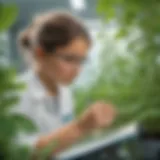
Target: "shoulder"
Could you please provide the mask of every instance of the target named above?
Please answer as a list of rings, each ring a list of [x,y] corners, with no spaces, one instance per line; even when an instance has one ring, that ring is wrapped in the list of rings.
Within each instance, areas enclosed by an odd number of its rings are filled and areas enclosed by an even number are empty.
[[[30,90],[32,83],[32,75],[29,71],[27,72],[26,72],[18,76],[17,77],[17,82],[24,84],[25,87],[20,91],[18,93],[19,98],[19,102],[16,108],[15,109],[16,111],[20,111],[24,112],[23,111],[28,109],[31,105],[32,99],[31,92],[31,88]]]
[[[25,87],[24,88],[20,93],[20,97],[22,101],[23,100],[29,98],[31,94],[31,88],[35,87],[33,85],[33,80],[34,82],[33,77],[33,76],[31,71],[28,71],[22,74],[17,77],[17,82],[24,84]]]

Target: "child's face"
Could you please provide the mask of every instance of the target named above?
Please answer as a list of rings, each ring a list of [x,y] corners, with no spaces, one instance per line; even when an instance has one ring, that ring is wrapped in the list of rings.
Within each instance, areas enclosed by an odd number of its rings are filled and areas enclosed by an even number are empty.
[[[80,37],[78,37],[72,41],[67,45],[63,47],[58,48],[55,53],[47,54],[45,54],[45,56],[41,58],[38,58],[38,61],[39,65],[45,74],[52,80],[62,84],[70,84],[76,77],[79,73],[81,68],[81,65],[84,61],[86,59],[89,47],[89,45],[85,39]]]

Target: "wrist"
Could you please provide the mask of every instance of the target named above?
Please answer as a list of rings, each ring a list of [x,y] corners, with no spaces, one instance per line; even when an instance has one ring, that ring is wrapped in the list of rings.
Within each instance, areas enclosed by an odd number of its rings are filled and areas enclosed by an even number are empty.
[[[92,127],[86,123],[84,123],[86,122],[80,119],[78,120],[77,120],[76,124],[78,129],[79,129],[82,134],[86,134],[92,130]]]

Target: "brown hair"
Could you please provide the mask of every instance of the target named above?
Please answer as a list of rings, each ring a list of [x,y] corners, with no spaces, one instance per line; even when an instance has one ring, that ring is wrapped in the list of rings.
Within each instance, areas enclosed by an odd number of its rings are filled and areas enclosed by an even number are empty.
[[[65,12],[48,12],[50,13],[40,15],[33,20],[30,26],[21,33],[19,38],[20,46],[21,47],[27,50],[32,49],[32,46],[33,48],[35,42],[43,48],[45,52],[50,53],[54,51],[57,47],[64,46],[71,42],[74,39],[79,36],[83,37],[86,41],[86,42],[90,44],[91,40],[89,35],[85,27],[78,19],[69,14]]]

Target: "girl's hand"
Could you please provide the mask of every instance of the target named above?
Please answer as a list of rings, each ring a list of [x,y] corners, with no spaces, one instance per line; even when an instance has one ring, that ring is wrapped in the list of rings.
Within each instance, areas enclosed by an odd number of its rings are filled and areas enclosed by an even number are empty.
[[[113,122],[115,118],[116,114],[116,112],[114,108],[111,104],[106,104],[105,102],[101,101],[99,102],[97,102],[91,105],[85,112],[82,116],[79,121],[79,124],[83,131],[84,130],[86,131],[99,128],[107,127],[110,126]]]

